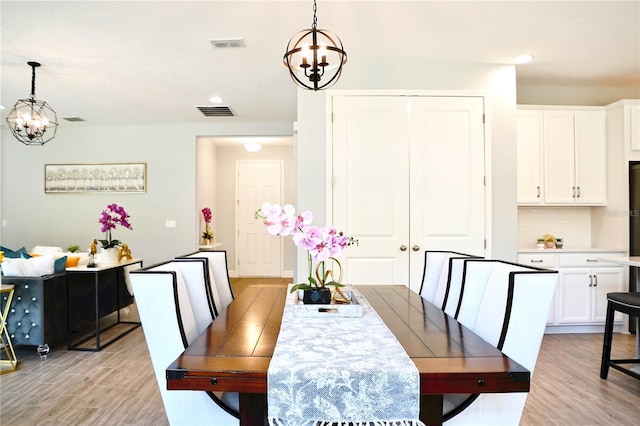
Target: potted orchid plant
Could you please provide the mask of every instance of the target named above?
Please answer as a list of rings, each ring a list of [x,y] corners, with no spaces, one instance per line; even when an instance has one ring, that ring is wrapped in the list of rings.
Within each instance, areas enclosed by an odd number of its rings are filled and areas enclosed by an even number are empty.
[[[205,245],[212,244],[214,236],[210,229],[210,224],[212,220],[212,213],[210,207],[205,207],[201,210],[205,224],[205,229],[202,234],[202,238]]]
[[[102,211],[98,221],[101,225],[101,232],[105,233],[105,239],[98,240],[101,244],[102,247],[101,262],[108,263],[117,263],[118,256],[116,248],[122,245],[121,241],[117,239],[113,239],[111,231],[118,225],[124,228],[132,230],[132,226],[129,222],[129,215],[122,206],[113,203],[108,205],[105,210]]]
[[[108,205],[105,210],[103,210],[98,221],[101,225],[101,232],[105,233],[105,239],[99,240],[103,248],[107,249],[110,248],[115,248],[121,245],[122,241],[112,238],[111,230],[116,228],[117,224],[118,225],[131,230],[132,227],[128,220],[130,216],[126,212],[123,207],[114,203]]]
[[[331,293],[328,287],[332,286],[336,288],[344,286],[340,283],[341,275],[336,279],[333,270],[326,268],[326,261],[335,261],[341,270],[340,262],[334,257],[341,254],[345,248],[353,244],[358,244],[357,240],[337,231],[333,225],[328,225],[321,227],[311,225],[313,214],[308,210],[296,216],[294,207],[289,204],[282,206],[265,202],[262,207],[255,212],[255,217],[263,220],[269,234],[274,235],[291,236],[295,245],[307,250],[308,273],[307,282],[294,285],[290,291],[294,292],[300,290],[304,290],[304,303],[329,303],[331,299]],[[314,262],[316,265],[314,277]]]

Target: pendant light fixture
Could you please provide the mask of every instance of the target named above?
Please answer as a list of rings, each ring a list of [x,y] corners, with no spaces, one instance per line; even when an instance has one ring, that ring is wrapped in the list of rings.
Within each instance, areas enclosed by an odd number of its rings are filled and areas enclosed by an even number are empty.
[[[289,70],[290,75],[296,84],[303,88],[316,91],[328,88],[337,82],[342,72],[343,66],[347,60],[347,55],[343,48],[341,40],[334,34],[327,30],[317,29],[317,6],[314,0],[313,5],[313,20],[311,29],[302,30],[295,34],[288,43],[286,52],[283,59],[284,64]]]
[[[56,131],[58,126],[56,112],[44,101],[35,99],[35,69],[41,65],[40,63],[31,61],[27,64],[32,67],[32,75],[31,94],[28,99],[21,99],[17,101],[13,108],[8,114],[6,120],[15,138],[26,145],[43,145],[47,142],[55,137]]]

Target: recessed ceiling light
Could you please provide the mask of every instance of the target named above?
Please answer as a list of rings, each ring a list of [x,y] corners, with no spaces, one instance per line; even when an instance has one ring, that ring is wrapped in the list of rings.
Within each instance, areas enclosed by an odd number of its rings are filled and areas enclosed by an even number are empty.
[[[514,63],[517,64],[523,64],[528,63],[532,61],[534,57],[532,55],[528,54],[524,54],[519,56],[514,59]]]
[[[211,97],[210,100],[211,103],[222,103],[223,101],[223,99],[222,98],[218,96],[213,96],[215,97]]]

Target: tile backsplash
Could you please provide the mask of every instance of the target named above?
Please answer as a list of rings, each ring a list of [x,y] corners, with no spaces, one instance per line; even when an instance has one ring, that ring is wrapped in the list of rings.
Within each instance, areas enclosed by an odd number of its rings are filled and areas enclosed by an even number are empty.
[[[537,238],[547,233],[563,239],[565,248],[591,248],[591,207],[526,207],[520,206],[518,210],[518,248],[535,248]]]

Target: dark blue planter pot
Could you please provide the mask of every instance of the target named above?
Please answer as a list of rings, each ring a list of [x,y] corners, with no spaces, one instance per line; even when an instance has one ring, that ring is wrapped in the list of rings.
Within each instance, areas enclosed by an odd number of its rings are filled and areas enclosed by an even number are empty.
[[[331,289],[324,287],[316,289],[308,290],[304,290],[303,299],[303,304],[330,304],[331,300]]]

